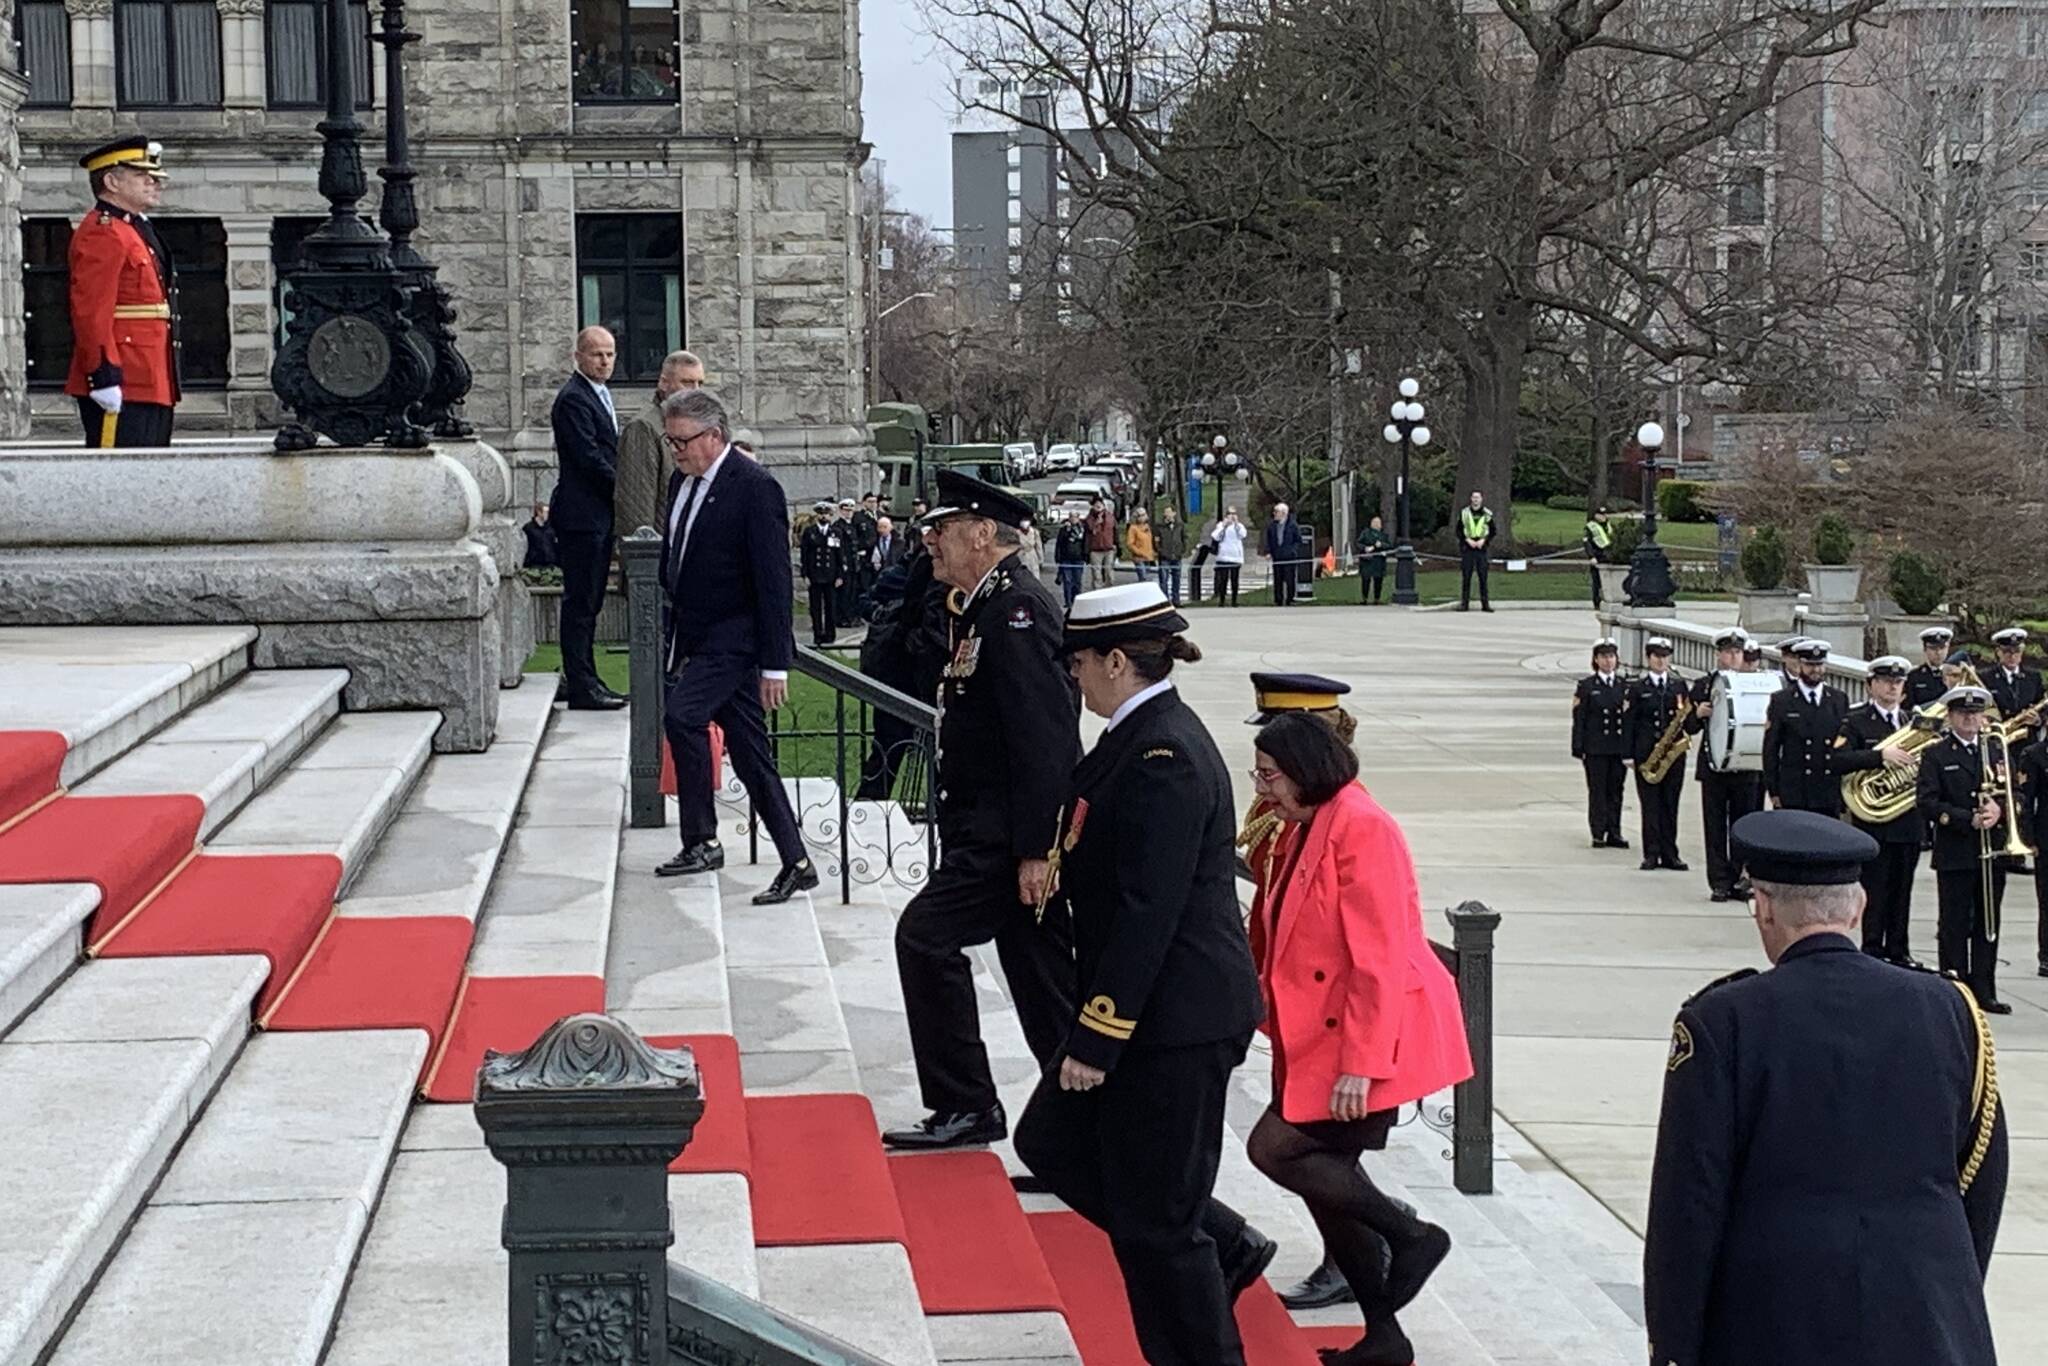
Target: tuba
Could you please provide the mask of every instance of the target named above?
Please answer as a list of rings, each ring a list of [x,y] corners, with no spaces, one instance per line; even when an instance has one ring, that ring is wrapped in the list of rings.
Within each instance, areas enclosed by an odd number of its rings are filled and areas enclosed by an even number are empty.
[[[1878,825],[1903,817],[1917,804],[1917,786],[1920,751],[1941,738],[1948,707],[1942,702],[1932,702],[1914,712],[1906,724],[1877,743],[1877,748],[1896,747],[1907,750],[1914,758],[1905,766],[1888,766],[1846,774],[1841,781],[1841,793],[1847,810],[1859,820]],[[1959,685],[1983,686],[1973,666],[1964,663],[1960,670]]]
[[[1691,742],[1691,736],[1685,733],[1685,724],[1692,714],[1694,705],[1687,691],[1677,687],[1682,682],[1674,669],[1670,675],[1678,699],[1673,715],[1647,757],[1637,767],[1637,774],[1645,783],[1661,784],[1675,767],[1680,767]]]

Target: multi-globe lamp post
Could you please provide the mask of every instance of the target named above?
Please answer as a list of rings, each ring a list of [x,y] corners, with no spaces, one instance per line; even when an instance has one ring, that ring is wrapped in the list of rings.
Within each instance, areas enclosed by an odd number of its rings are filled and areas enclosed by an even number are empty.
[[[1656,486],[1660,467],[1658,457],[1665,442],[1665,431],[1659,423],[1649,420],[1637,430],[1636,439],[1644,455],[1640,484],[1642,507],[1642,537],[1630,560],[1630,571],[1623,587],[1630,607],[1668,607],[1673,605],[1677,588],[1666,553],[1657,540]]]
[[[1390,410],[1390,421],[1382,430],[1387,443],[1400,447],[1401,460],[1397,483],[1396,512],[1397,540],[1393,602],[1398,605],[1417,605],[1419,601],[1415,578],[1415,553],[1411,542],[1409,481],[1411,452],[1427,445],[1431,439],[1430,429],[1424,424],[1425,408],[1418,400],[1420,386],[1416,378],[1404,377],[1398,384],[1399,397]]]
[[[1237,453],[1227,450],[1228,443],[1224,435],[1214,437],[1211,450],[1203,453],[1200,458],[1198,475],[1206,486],[1218,488],[1214,517],[1220,518],[1223,511],[1223,496],[1221,492],[1221,482],[1233,473],[1241,480],[1249,478],[1249,468]]]

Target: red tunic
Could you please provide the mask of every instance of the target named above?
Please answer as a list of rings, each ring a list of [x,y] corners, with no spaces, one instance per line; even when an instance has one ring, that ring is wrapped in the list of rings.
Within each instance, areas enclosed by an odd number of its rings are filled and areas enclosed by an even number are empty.
[[[95,388],[121,385],[124,403],[174,404],[179,399],[165,267],[135,225],[121,211],[101,203],[88,212],[71,237],[68,254],[70,303],[74,348],[65,393],[82,398]]]

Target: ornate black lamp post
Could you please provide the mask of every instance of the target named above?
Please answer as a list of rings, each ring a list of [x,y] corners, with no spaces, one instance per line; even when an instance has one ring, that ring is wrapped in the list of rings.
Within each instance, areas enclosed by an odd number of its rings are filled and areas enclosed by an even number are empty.
[[[1424,424],[1425,408],[1418,400],[1420,382],[1410,377],[1399,380],[1399,398],[1390,409],[1391,420],[1383,429],[1384,440],[1400,448],[1401,462],[1397,485],[1396,514],[1398,543],[1395,554],[1395,586],[1392,600],[1397,605],[1417,605],[1419,601],[1415,578],[1416,570],[1415,554],[1410,537],[1410,456],[1413,449],[1426,446],[1431,438],[1430,429]]]
[[[408,313],[433,350],[433,368],[428,390],[412,416],[444,439],[473,436],[474,428],[459,416],[459,406],[473,383],[470,368],[458,348],[454,328],[456,312],[448,289],[437,280],[437,269],[416,250],[410,238],[420,223],[413,188],[415,172],[410,164],[403,49],[420,37],[407,29],[403,0],[384,0],[378,40],[386,50],[385,164],[378,173],[385,183],[379,221],[389,235],[392,264],[413,292]]]
[[[1635,436],[1644,453],[1641,482],[1643,535],[1630,560],[1630,571],[1624,582],[1627,604],[1632,607],[1668,607],[1673,605],[1677,589],[1665,550],[1657,543],[1656,484],[1660,467],[1657,459],[1666,438],[1660,423],[1644,422]]]
[[[351,51],[355,39],[346,0],[328,0],[327,115],[317,127],[325,142],[317,186],[330,205],[329,217],[303,244],[300,263],[285,280],[292,315],[271,372],[272,389],[299,417],[276,436],[279,449],[305,449],[324,434],[340,445],[361,445],[380,438],[389,446],[415,448],[427,445],[428,435],[409,415],[425,395],[434,369],[434,351],[409,317],[413,288],[394,266],[387,241],[359,215],[358,205],[368,191],[361,150],[362,123],[356,116]]]

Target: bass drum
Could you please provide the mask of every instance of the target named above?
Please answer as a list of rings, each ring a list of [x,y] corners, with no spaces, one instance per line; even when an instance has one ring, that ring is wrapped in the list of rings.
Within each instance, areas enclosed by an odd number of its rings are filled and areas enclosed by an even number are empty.
[[[1776,673],[1721,673],[1716,676],[1711,695],[1711,707],[1707,728],[1707,755],[1709,768],[1717,772],[1761,772],[1766,716],[1770,698],[1782,687],[1782,677]]]

